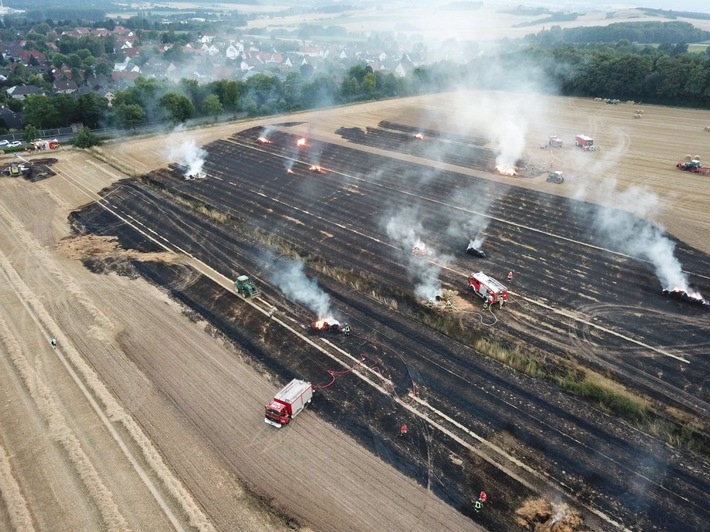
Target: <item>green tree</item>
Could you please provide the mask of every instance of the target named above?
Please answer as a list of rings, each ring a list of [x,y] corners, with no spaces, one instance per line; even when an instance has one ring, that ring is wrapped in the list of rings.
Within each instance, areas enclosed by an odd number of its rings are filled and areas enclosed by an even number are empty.
[[[56,68],[60,68],[63,64],[68,64],[68,58],[66,55],[59,53],[55,53],[52,57],[51,61],[53,66]]]
[[[23,122],[26,125],[32,125],[40,129],[54,125],[59,119],[56,109],[48,97],[44,95],[32,95],[27,97],[24,103]]]
[[[160,98],[159,103],[159,107],[166,112],[169,120],[174,122],[181,123],[194,116],[194,107],[189,99],[185,96],[175,93],[169,93]]]
[[[220,101],[218,96],[215,94],[211,94],[206,96],[203,102],[203,109],[206,114],[213,116],[216,122],[218,117],[223,111],[223,107]]]
[[[23,139],[28,143],[33,141],[39,138],[39,133],[37,128],[30,124],[25,127],[23,133]]]
[[[117,122],[121,128],[135,132],[136,128],[145,122],[146,118],[146,114],[140,105],[136,104],[130,104],[122,103],[115,110]]]
[[[69,94],[56,94],[51,97],[50,100],[55,110],[56,121],[48,124],[48,127],[58,127],[67,126],[80,120],[80,113],[77,99],[73,96]]]
[[[67,55],[68,66],[69,66],[73,68],[80,68],[82,64],[82,59],[78,54],[74,53]]]
[[[101,140],[87,127],[83,127],[79,132],[75,138],[74,145],[79,148],[88,148],[94,146],[101,145]]]
[[[376,78],[374,72],[369,72],[364,76],[362,84],[362,89],[364,93],[370,96],[374,93],[376,85]]]
[[[78,100],[79,114],[79,120],[86,126],[90,128],[94,128],[98,127],[100,121],[105,114],[108,108],[108,103],[105,98],[93,92],[90,92],[80,96]]]
[[[236,81],[223,80],[219,80],[208,85],[207,89],[218,96],[220,101],[226,110],[231,111],[237,111],[237,104],[239,97],[239,89]]]

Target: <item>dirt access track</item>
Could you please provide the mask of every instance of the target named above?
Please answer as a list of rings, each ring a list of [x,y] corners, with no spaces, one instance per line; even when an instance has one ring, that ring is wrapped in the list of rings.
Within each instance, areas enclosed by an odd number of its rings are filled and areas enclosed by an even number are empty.
[[[525,354],[554,369],[563,360],[647,399],[657,411],[672,411],[705,435],[708,422],[707,353],[710,342],[707,310],[663,297],[652,265],[591,228],[599,218],[595,200],[635,212],[601,211],[645,232],[642,213],[662,222],[693,287],[708,294],[708,178],[674,168],[686,153],[706,155],[710,113],[645,106],[642,119],[632,118],[639,106],[560,98],[536,98],[534,109],[513,115],[526,121],[526,149],[519,156],[529,167],[564,170],[565,184],[546,183],[544,175],[505,178],[491,171],[497,152],[495,134],[478,115],[521,106],[511,95],[454,94],[367,104],[110,143],[91,154],[71,150],[56,154],[55,175],[36,182],[7,178],[0,179],[0,267],[4,282],[0,329],[3,352],[0,466],[2,528],[270,530],[296,528],[323,530],[520,529],[531,500],[546,499],[553,513],[536,519],[563,522],[571,529],[707,529],[708,455],[667,444],[545,381],[517,372],[481,354],[492,344]],[[279,287],[283,261],[278,254],[298,260],[329,297],[332,312],[352,325],[353,335],[319,338],[305,332],[315,312],[290,300]],[[358,365],[316,394],[312,407],[281,431],[263,424],[263,405],[284,382],[296,376],[327,386],[333,373]],[[509,306],[487,313],[465,289],[468,272],[480,269],[500,278],[515,270]],[[385,225],[414,210],[417,234],[433,249],[429,257],[413,257],[403,241],[389,237]],[[447,229],[472,221],[485,224],[485,260],[463,254],[467,241]],[[413,289],[434,272],[453,300],[452,308],[425,306]],[[205,179],[186,180],[170,165],[196,145],[206,149]],[[231,287],[238,273],[253,275],[262,291],[256,299],[242,300]],[[593,136],[602,150],[586,153],[572,144],[577,132]],[[628,186],[646,186],[645,201],[629,205]],[[563,149],[539,149],[551,133],[565,139]],[[456,101],[481,108],[478,114],[457,113]],[[473,504],[482,488],[490,497],[479,514]],[[270,144],[256,142],[265,133]]]

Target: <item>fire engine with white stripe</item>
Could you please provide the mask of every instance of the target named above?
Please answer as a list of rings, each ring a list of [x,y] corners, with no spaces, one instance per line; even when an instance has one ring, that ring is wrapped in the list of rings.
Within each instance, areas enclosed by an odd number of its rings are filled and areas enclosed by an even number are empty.
[[[482,272],[477,272],[470,275],[468,279],[468,288],[484,300],[484,306],[499,304],[501,308],[508,299],[508,290],[503,284]]]

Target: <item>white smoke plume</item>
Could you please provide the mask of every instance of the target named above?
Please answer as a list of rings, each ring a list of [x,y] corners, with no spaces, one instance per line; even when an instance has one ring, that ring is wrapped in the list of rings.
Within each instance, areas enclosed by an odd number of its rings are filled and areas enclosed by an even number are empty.
[[[616,180],[606,180],[598,189],[603,198],[607,198],[606,207],[593,207],[593,226],[598,235],[619,250],[637,258],[650,261],[664,290],[680,290],[690,293],[688,277],[682,270],[682,266],[674,254],[675,244],[664,232],[663,228],[650,221],[661,207],[658,197],[650,190],[640,187],[630,187],[623,191],[617,190]]]
[[[309,279],[304,272],[304,266],[302,262],[291,260],[280,261],[275,264],[271,279],[288,298],[296,302],[304,305],[315,313],[319,319],[328,319],[333,317],[330,308],[330,296],[320,288],[315,280]]]
[[[197,176],[203,173],[203,167],[206,161],[207,153],[204,149],[198,147],[194,139],[188,139],[176,145],[171,144],[168,155],[169,160],[175,161],[186,167],[185,176]]]
[[[406,250],[411,250],[414,246],[422,247],[424,244],[420,236],[423,232],[423,228],[419,219],[419,214],[417,210],[413,208],[404,208],[390,217],[386,222],[386,231],[389,238],[402,246]]]
[[[439,277],[441,269],[452,258],[440,254],[423,240],[421,235],[425,232],[419,219],[418,209],[413,208],[404,208],[390,216],[385,223],[385,227],[388,237],[402,248],[402,252],[406,259],[406,265],[408,273],[415,284],[414,292],[417,297],[426,300],[433,299],[441,293],[441,283]],[[416,255],[412,252],[415,248],[426,253]]]
[[[526,123],[521,117],[506,116],[499,119],[492,123],[490,132],[492,137],[493,148],[496,155],[496,162],[495,166],[503,172],[512,172],[515,168],[517,162],[521,159],[525,145]]]

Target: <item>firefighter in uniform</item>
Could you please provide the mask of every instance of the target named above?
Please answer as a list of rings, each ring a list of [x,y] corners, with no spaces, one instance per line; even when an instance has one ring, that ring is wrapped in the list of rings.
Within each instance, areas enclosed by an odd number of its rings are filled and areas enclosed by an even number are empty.
[[[403,424],[400,429],[400,437],[402,437],[406,435],[408,431],[407,425],[405,424]]]
[[[513,272],[511,271],[509,271],[507,277],[508,282],[512,281],[513,277]]]

